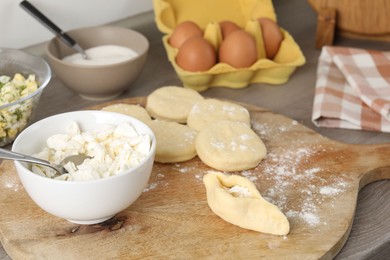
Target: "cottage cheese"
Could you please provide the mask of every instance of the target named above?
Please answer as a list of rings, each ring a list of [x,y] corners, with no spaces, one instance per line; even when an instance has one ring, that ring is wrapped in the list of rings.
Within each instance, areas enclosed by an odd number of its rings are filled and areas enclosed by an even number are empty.
[[[72,181],[82,181],[99,179],[104,178],[122,173],[140,164],[147,156],[150,152],[151,142],[151,135],[138,133],[134,126],[129,123],[125,123],[118,125],[108,125],[90,132],[82,132],[77,122],[72,122],[66,130],[66,133],[53,135],[47,139],[47,146],[40,152],[34,155],[39,158],[50,161],[54,164],[60,164],[63,159],[68,156],[78,154],[83,154],[93,157],[90,159],[86,159],[82,164],[77,166],[70,162],[64,166],[68,173],[55,178],[56,172],[52,169],[38,165],[32,165],[32,171],[37,174],[51,178]]]
[[[252,196],[252,195],[248,188],[247,187],[237,186],[239,185],[234,185],[234,186],[228,189],[228,191],[232,196],[242,198],[248,198]]]

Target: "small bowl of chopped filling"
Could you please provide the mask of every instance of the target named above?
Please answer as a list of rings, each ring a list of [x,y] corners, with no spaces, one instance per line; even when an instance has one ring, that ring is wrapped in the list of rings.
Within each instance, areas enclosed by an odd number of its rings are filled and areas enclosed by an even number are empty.
[[[64,113],[45,118],[31,125],[21,132],[15,140],[12,147],[13,151],[46,160],[57,165],[61,163],[68,156],[81,154],[89,157],[83,161],[77,164],[69,162],[64,165],[66,171],[61,175],[51,168],[44,166],[16,161],[14,162],[17,173],[27,193],[34,202],[45,211],[53,215],[77,224],[94,224],[106,221],[127,208],[137,200],[141,195],[149,180],[153,166],[156,147],[155,137],[151,129],[140,121],[132,117],[117,113],[104,111],[84,110]]]
[[[25,51],[7,48],[0,48],[0,146],[4,146],[12,142],[16,137],[32,120],[42,92],[46,87],[50,81],[51,77],[51,70],[48,64],[43,58],[29,53]]]
[[[78,94],[85,99],[92,100],[107,100],[115,98],[130,88],[133,83],[141,73],[146,61],[149,48],[149,43],[146,37],[140,33],[134,30],[126,28],[114,26],[96,26],[73,29],[67,32],[85,51],[87,58],[85,58],[79,53],[62,42],[58,37],[54,37],[47,45],[46,52],[49,63],[60,80],[71,90]]]

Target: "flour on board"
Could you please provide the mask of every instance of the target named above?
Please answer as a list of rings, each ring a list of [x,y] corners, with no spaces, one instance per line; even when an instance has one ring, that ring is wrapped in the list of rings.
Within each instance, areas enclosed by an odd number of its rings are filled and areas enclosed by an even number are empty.
[[[326,149],[320,145],[309,145],[306,143],[299,143],[298,139],[295,144],[290,148],[276,147],[268,150],[267,156],[256,168],[235,173],[243,176],[255,183],[263,197],[270,202],[278,206],[291,221],[304,222],[307,226],[312,228],[321,225],[327,225],[326,221],[320,219],[319,208],[318,206],[325,202],[332,203],[335,199],[349,188],[348,183],[344,178],[343,174],[325,179],[320,175],[327,170],[311,163],[311,158],[321,152],[326,152]],[[252,124],[252,128],[262,139],[266,139],[270,136],[280,135],[294,127],[299,125],[297,121],[292,121],[291,125],[282,126],[277,128],[263,124]],[[177,163],[173,165],[173,169],[181,173],[186,174],[195,172],[194,176],[197,182],[202,183],[203,172],[198,172],[196,166],[189,166]],[[298,197],[293,206],[291,204],[291,199],[286,191],[303,183],[299,191],[294,191],[294,197]],[[153,189],[158,185],[162,183],[162,178],[157,178],[157,181],[150,183],[147,190]]]
[[[169,184],[164,180],[165,176],[164,174],[159,173],[157,174],[156,175],[156,179],[155,177],[152,181],[152,177],[146,187],[144,188],[143,192],[148,192],[155,189],[159,186],[164,185],[162,186],[166,186]]]

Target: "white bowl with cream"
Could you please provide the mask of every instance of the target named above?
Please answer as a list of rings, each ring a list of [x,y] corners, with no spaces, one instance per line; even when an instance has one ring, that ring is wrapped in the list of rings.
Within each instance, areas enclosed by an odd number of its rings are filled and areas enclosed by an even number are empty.
[[[67,32],[72,38],[74,38],[90,57],[90,60],[82,60],[75,51],[56,37],[49,41],[46,50],[48,61],[56,75],[67,87],[86,99],[95,100],[106,100],[115,98],[130,88],[132,84],[138,77],[145,65],[149,48],[149,43],[145,36],[138,32],[127,28],[112,26],[98,26],[75,29]]]
[[[149,180],[153,165],[156,143],[154,135],[150,128],[138,120],[131,117],[117,113],[102,111],[87,111],[70,112],[56,115],[43,119],[33,124],[20,133],[14,142],[12,147],[13,151],[30,155],[35,154],[43,150],[49,137],[60,133],[64,133],[66,128],[73,122],[77,122],[83,131],[90,131],[111,125],[117,125],[125,123],[129,123],[134,126],[138,133],[147,134],[151,136],[150,150],[144,159],[137,165],[125,171],[112,176],[93,180],[69,181],[49,178],[37,174],[31,171],[31,164],[15,161],[16,171],[27,193],[37,205],[50,214],[80,224],[93,224],[102,222],[111,218],[116,214],[126,209],[140,197]]]

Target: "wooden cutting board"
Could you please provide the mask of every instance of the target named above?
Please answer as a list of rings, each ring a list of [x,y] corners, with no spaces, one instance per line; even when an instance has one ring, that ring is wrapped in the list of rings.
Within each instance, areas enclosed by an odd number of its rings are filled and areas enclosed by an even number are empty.
[[[242,229],[224,221],[213,213],[208,206],[202,176],[210,169],[197,158],[183,163],[165,164],[155,163],[150,181],[140,198],[130,207],[105,223],[87,226],[81,226],[50,215],[36,206],[25,192],[17,176],[12,162],[4,161],[0,167],[0,239],[7,253],[14,259],[39,258],[68,259],[100,259],[104,258],[119,259],[145,258],[214,259],[245,259],[249,258],[284,259],[329,259],[335,256],[348,238],[354,216],[359,189],[370,182],[390,178],[389,158],[390,154],[390,145],[349,145],[330,140],[322,136],[293,120],[258,107],[243,104],[251,111],[252,127],[263,140],[267,147],[268,155],[255,169],[235,173],[245,176],[254,182],[263,196],[276,205],[287,215],[291,226],[291,232],[286,236],[275,236]],[[142,97],[110,102],[91,108],[98,109],[106,105],[120,102],[144,104],[146,99]]]

